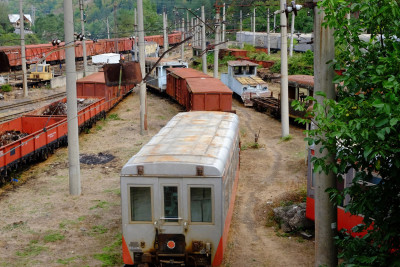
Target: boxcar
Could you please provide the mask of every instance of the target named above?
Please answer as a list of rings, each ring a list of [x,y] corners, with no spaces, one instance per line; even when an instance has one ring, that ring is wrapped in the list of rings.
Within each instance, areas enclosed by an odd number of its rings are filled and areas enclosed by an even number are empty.
[[[178,114],[134,156],[126,163],[121,172],[122,239],[123,259],[126,265],[140,264],[162,266],[217,266],[221,264],[232,215],[239,174],[239,149],[238,116],[232,113],[200,111]]]

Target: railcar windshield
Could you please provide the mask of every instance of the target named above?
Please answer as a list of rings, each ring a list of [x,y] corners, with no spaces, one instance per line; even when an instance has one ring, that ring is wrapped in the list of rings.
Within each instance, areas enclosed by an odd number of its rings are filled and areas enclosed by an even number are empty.
[[[164,217],[168,219],[168,222],[178,222],[178,187],[176,186],[164,186]]]
[[[149,187],[130,187],[131,212],[131,221],[152,221],[151,188]]]
[[[191,221],[194,222],[212,222],[212,207],[211,188],[190,188],[190,203]]]

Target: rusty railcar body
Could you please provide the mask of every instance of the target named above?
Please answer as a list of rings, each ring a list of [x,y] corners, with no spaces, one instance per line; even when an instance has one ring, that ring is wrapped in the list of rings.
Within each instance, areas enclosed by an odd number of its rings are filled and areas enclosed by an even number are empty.
[[[232,113],[195,111],[178,114],[134,156],[126,163],[121,172],[121,189],[123,257],[126,266],[140,265],[149,266],[217,266],[221,265],[224,249],[227,244],[228,232],[232,216],[239,175],[239,147],[238,116]]]
[[[307,96],[313,96],[314,88],[314,76],[306,75],[289,75],[288,78],[289,117],[294,118],[304,117],[306,111],[299,111],[294,109],[291,104],[295,100],[304,102]],[[280,118],[281,114],[281,104],[280,93],[277,98],[272,95],[265,97],[255,97],[252,99],[253,103],[253,107],[257,110],[261,112],[265,112],[273,116],[273,117]],[[307,107],[313,103],[306,103]]]

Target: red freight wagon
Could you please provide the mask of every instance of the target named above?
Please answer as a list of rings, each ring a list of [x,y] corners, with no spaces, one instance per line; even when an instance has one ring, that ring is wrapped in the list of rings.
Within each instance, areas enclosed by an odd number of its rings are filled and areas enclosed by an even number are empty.
[[[47,117],[27,117],[23,116],[13,120],[0,124],[0,133],[4,134],[9,131],[18,131],[27,134],[26,136],[6,145],[0,147],[0,165],[1,177],[5,177],[8,170],[17,168],[19,164],[31,161],[40,158],[46,158],[49,151],[60,145],[60,143],[66,142],[67,128],[66,117],[55,117],[51,118]]]
[[[223,111],[230,112],[232,109],[232,91],[224,84],[218,79],[214,78],[206,78],[203,77],[199,78],[186,78],[189,93],[188,102],[186,106],[186,110],[199,111]]]
[[[188,102],[188,92],[186,80],[188,78],[195,78],[195,77],[199,78],[203,77],[206,78],[210,78],[210,76],[194,69],[188,68],[168,68],[167,71],[167,82],[166,93],[174,99],[180,104],[186,107]]]
[[[105,117],[105,101],[104,97],[102,98],[86,97],[78,98],[78,123],[80,131],[90,127],[98,120]],[[26,114],[25,116],[42,117],[53,117],[66,118],[67,115],[66,112],[67,99],[65,97],[64,99],[57,101],[43,107],[37,109]],[[55,114],[51,114],[51,112],[56,112]]]
[[[107,86],[105,82],[104,72],[98,72],[77,80],[77,97],[92,97],[105,98],[104,107],[105,105],[105,111],[108,111],[122,99],[129,92],[131,88],[127,85],[123,86],[124,85],[118,86]]]

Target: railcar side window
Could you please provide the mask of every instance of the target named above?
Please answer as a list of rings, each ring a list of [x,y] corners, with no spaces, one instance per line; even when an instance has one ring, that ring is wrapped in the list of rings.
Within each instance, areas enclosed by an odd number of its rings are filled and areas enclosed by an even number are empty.
[[[152,221],[152,215],[151,194],[151,188],[149,187],[130,187],[131,214],[131,221]]]
[[[178,222],[178,220],[174,218],[178,218],[178,188],[175,186],[165,186],[164,189],[164,217],[167,218],[171,218],[173,219],[168,219],[167,222]]]
[[[194,222],[212,222],[212,207],[211,188],[190,188],[190,205],[191,221]]]

